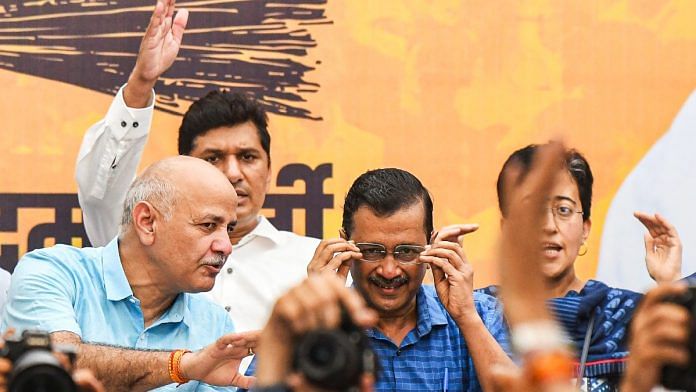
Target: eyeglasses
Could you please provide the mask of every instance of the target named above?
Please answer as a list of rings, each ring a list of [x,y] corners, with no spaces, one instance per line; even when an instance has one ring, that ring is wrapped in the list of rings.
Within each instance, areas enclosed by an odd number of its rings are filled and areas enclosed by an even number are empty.
[[[566,222],[570,220],[577,214],[582,214],[584,211],[575,211],[572,207],[564,205],[560,205],[556,206],[548,207],[551,211],[553,215],[557,222],[561,221]]]
[[[373,263],[383,260],[388,254],[392,254],[395,259],[402,265],[409,265],[418,263],[419,255],[427,249],[423,246],[402,244],[395,247],[393,252],[389,252],[384,245],[375,243],[356,243],[355,246],[359,249],[363,256],[361,260],[362,261]]]

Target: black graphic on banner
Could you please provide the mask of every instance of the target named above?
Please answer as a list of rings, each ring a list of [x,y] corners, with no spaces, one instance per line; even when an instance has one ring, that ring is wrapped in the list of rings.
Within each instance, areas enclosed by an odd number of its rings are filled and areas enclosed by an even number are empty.
[[[175,114],[183,114],[189,103],[213,89],[230,89],[251,94],[271,112],[292,117],[320,119],[303,106],[309,93],[318,92],[319,85],[305,79],[306,74],[321,62],[308,58],[308,51],[318,45],[309,30],[316,25],[332,23],[325,17],[325,0],[208,0],[191,2],[181,1],[177,4],[190,10],[189,21],[177,61],[156,84],[156,108]],[[113,95],[127,79],[134,64],[140,41],[149,21],[155,0],[110,0],[32,1],[0,0],[0,68],[68,83]]]

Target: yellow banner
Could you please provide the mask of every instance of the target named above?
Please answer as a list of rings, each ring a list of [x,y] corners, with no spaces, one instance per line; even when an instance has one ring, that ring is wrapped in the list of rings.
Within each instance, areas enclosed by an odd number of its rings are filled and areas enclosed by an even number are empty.
[[[595,276],[603,222],[610,203],[625,177],[665,132],[696,84],[696,3],[691,1],[498,1],[424,0],[402,1],[335,0],[296,2],[259,3],[258,8],[241,8],[233,1],[180,3],[192,10],[182,56],[158,86],[158,108],[141,167],[176,152],[177,131],[182,114],[194,98],[217,86],[250,90],[269,104],[274,172],[292,163],[303,163],[313,169],[329,162],[332,174],[323,181],[323,193],[333,196],[333,209],[323,209],[323,235],[337,236],[343,198],[352,181],[364,171],[379,167],[402,167],[418,176],[434,196],[436,227],[459,222],[479,222],[481,229],[464,240],[467,254],[475,266],[477,287],[495,281],[494,246],[500,228],[494,182],[505,158],[517,148],[559,136],[587,156],[595,175],[593,225],[587,253],[575,266],[582,278]],[[77,188],[73,177],[76,156],[85,130],[104,115],[119,84],[125,82],[152,5],[150,1],[74,2],[67,10],[53,2],[37,2],[17,8],[7,0],[0,1],[0,69],[2,136],[0,143],[1,194],[74,194]],[[19,255],[27,251],[30,232],[39,223],[54,222],[58,208],[20,205],[14,225],[7,212],[13,203],[5,196],[0,212],[0,242],[4,258],[14,245]],[[292,229],[304,233],[307,211],[299,207],[292,211]],[[301,181],[293,187],[274,186],[271,193],[303,194],[306,190]],[[80,223],[79,211],[67,199],[61,205],[73,222]],[[249,33],[279,35],[275,44],[268,44],[269,35],[255,41]],[[186,67],[187,58],[197,58],[197,67]],[[246,30],[248,40],[233,38]]]

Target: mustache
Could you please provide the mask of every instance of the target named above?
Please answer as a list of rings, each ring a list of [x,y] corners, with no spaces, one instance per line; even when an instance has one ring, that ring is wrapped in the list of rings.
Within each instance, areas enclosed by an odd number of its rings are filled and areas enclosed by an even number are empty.
[[[202,265],[209,265],[213,266],[220,267],[224,264],[226,260],[226,256],[222,254],[216,254],[216,255],[202,259],[200,263]]]
[[[377,285],[381,287],[395,287],[400,286],[409,282],[408,277],[402,275],[391,279],[387,279],[381,276],[377,275],[371,275],[367,278],[368,281]]]

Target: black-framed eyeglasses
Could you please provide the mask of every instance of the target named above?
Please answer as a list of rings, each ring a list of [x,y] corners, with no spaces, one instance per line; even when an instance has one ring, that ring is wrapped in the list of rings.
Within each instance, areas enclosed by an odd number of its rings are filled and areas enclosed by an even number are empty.
[[[564,205],[558,205],[547,208],[551,211],[554,217],[557,221],[568,221],[572,219],[576,214],[581,214],[584,212],[581,210],[574,210],[572,207]]]
[[[356,243],[355,245],[360,251],[362,255],[361,261],[373,263],[382,261],[388,254],[392,254],[395,260],[402,265],[408,265],[415,264],[418,262],[420,254],[426,250],[424,246],[404,244],[397,245],[392,252],[389,252],[384,245],[376,243]]]

